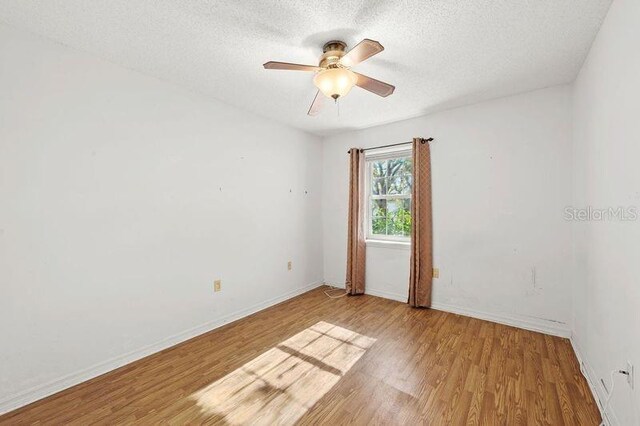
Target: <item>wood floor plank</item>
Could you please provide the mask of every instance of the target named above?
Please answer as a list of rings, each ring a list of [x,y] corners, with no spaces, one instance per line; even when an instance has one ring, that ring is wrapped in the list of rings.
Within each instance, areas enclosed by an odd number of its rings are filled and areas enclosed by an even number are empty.
[[[307,389],[313,401],[294,420],[299,424],[360,424],[499,425],[536,424],[599,425],[599,413],[568,340],[494,323],[429,309],[413,309],[404,304],[371,296],[328,299],[320,288],[61,392],[0,417],[0,425],[31,424],[176,424],[229,424],[229,413],[203,409],[193,396],[232,373],[241,370],[257,358],[322,321],[358,336],[366,336],[376,341],[328,388]],[[274,400],[292,404],[298,395],[287,395],[289,387],[275,388],[266,382],[246,404],[272,404],[252,417],[252,423],[268,423],[284,406],[274,405]],[[319,359],[287,349],[295,367],[299,362],[333,371]],[[245,406],[239,405],[232,410],[244,410]],[[254,380],[265,380],[258,374]]]

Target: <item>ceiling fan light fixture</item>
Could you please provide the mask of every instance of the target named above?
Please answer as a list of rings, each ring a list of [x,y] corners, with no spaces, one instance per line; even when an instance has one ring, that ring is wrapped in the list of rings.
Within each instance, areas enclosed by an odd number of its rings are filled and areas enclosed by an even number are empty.
[[[323,46],[323,53],[320,58],[317,66],[277,61],[270,61],[263,64],[264,69],[316,72],[313,81],[317,90],[307,114],[311,116],[317,115],[322,108],[324,97],[336,100],[348,94],[355,85],[376,95],[386,97],[392,94],[395,90],[394,86],[379,80],[351,71],[350,68],[383,51],[384,47],[379,42],[369,39],[364,39],[346,53],[347,44],[336,39],[328,42]]]
[[[314,78],[314,85],[327,97],[335,100],[348,94],[349,92],[357,82],[358,78],[353,72],[348,69],[338,67],[325,69],[317,73]]]

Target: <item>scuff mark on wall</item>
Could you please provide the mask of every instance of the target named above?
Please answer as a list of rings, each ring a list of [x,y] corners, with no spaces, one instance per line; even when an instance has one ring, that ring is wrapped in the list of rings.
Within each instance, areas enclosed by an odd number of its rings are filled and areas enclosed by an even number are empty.
[[[559,324],[566,324],[566,322],[547,318],[529,315],[522,315],[526,317],[540,320],[554,323]]]
[[[536,270],[535,265],[532,269],[532,282],[534,289],[536,286]]]
[[[538,295],[542,293],[544,289],[540,286],[538,284],[537,269],[535,265],[531,267],[531,289],[526,291],[526,295],[529,296]]]

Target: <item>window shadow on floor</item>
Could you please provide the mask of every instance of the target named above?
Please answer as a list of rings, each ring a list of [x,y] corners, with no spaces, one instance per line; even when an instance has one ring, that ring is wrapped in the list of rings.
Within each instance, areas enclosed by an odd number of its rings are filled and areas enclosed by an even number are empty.
[[[229,424],[273,424],[293,424],[333,387],[373,344],[377,340],[325,322],[319,322],[284,341],[215,382],[200,390],[192,395],[204,415],[222,419]]]

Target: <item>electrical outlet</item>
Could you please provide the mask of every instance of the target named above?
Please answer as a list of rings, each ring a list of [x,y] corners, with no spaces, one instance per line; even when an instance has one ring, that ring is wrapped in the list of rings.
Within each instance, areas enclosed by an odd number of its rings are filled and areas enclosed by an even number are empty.
[[[214,292],[218,292],[221,291],[221,280],[215,280],[214,283]]]
[[[435,278],[439,278],[439,268],[433,268],[433,270],[432,277]]]
[[[627,362],[626,370],[628,373],[627,377],[626,375],[627,381],[627,382],[631,388],[632,389],[634,389],[634,367],[629,360]]]
[[[289,271],[292,270],[292,261],[288,261],[287,266],[287,268]]]

